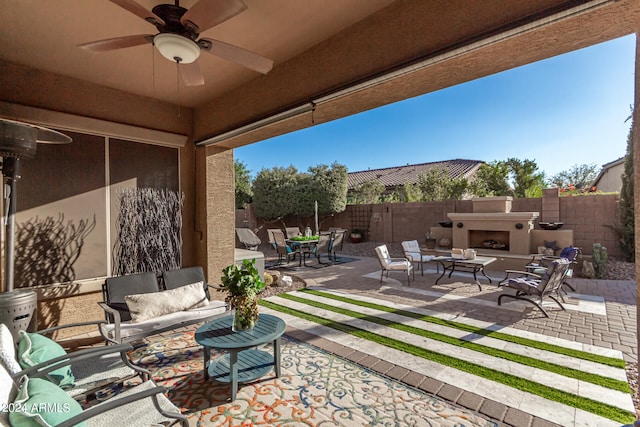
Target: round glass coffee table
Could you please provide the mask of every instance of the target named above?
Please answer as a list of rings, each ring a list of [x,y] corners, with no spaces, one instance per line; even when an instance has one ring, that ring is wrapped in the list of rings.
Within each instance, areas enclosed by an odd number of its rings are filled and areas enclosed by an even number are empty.
[[[267,314],[260,314],[254,328],[248,331],[232,332],[233,315],[228,315],[214,320],[203,325],[196,330],[195,339],[204,349],[204,361],[205,379],[212,378],[220,382],[229,382],[231,386],[231,401],[236,399],[238,384],[252,381],[267,374],[273,367],[276,377],[280,377],[280,339],[286,328],[285,321],[275,316]],[[273,341],[273,356],[268,352],[253,348]],[[211,362],[211,349],[224,350],[225,354]]]

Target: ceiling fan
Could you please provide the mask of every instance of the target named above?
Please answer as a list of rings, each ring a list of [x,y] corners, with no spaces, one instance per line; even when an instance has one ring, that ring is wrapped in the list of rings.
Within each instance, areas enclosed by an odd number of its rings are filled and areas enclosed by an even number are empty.
[[[217,40],[208,38],[198,38],[200,33],[233,17],[247,9],[246,4],[241,0],[199,0],[189,9],[179,6],[179,0],[175,0],[175,4],[159,4],[149,10],[133,0],[108,0],[154,25],[160,33],[155,35],[145,34],[118,37],[81,44],[79,47],[95,52],[103,52],[152,43],[165,58],[178,63],[178,68],[183,81],[188,86],[204,85],[204,79],[197,61],[201,50],[263,74],[269,73],[273,66],[273,61],[248,50]]]

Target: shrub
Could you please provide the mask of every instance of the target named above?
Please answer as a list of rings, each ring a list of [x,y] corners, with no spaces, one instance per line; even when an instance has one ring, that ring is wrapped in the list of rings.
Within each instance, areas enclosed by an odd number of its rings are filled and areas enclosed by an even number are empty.
[[[607,257],[608,259],[607,249],[599,243],[594,243],[593,246],[592,257],[593,255],[593,262],[595,269],[596,273],[596,277],[600,279],[604,278],[606,271]]]

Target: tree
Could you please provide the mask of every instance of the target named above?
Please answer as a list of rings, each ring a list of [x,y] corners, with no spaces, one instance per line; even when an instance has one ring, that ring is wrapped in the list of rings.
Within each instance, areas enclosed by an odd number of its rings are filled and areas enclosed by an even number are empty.
[[[345,211],[347,203],[348,179],[348,172],[345,166],[334,162],[330,167],[326,165],[320,165],[309,168],[313,189],[314,201],[318,201],[318,210],[320,214],[332,214]]]
[[[256,217],[268,220],[275,220],[294,213],[294,204],[299,194],[299,175],[297,170],[293,165],[286,168],[276,167],[272,169],[264,169],[260,171],[254,180],[252,188],[253,190],[253,205]]]
[[[355,188],[352,195],[352,203],[357,204],[368,204],[377,203],[380,201],[382,193],[384,192],[385,188],[379,181],[375,180],[370,180],[362,183]]]
[[[267,220],[276,220],[289,215],[295,215],[303,217],[312,217],[314,213],[314,202],[318,201],[318,213],[325,215],[343,211],[346,207],[347,179],[347,170],[345,166],[335,163],[331,166],[323,165],[312,167],[305,173],[299,173],[293,165],[286,168],[277,167],[269,170],[262,169],[256,177],[253,183],[253,201],[256,217]]]
[[[296,206],[293,213],[299,216],[306,217],[314,216],[314,202],[318,201],[318,213],[324,215],[337,213],[345,210],[346,206],[346,196],[348,188],[348,175],[346,167],[334,162],[331,166],[325,165],[310,166],[307,173],[300,174],[298,178],[299,192],[295,201],[291,200]]]
[[[242,161],[234,160],[235,184],[235,205],[237,209],[241,209],[245,208],[247,204],[251,202],[253,193],[251,187],[250,173],[245,164]]]
[[[550,185],[563,189],[572,186],[578,189],[589,189],[597,176],[597,168],[596,164],[580,164],[582,165],[575,164],[570,169],[560,172],[552,177],[549,182]]]
[[[478,197],[513,196],[513,191],[510,187],[508,182],[510,170],[506,161],[494,161],[489,163],[481,165],[474,177],[473,181],[470,185],[470,189],[473,194]]]
[[[538,172],[538,167],[535,161],[525,159],[524,161],[514,158],[509,158],[506,162],[510,170],[514,185],[514,197],[522,198],[533,197],[541,197],[544,186],[544,173]]]
[[[406,202],[413,202],[422,200],[422,193],[418,185],[409,183],[410,182],[405,182],[402,187],[398,191],[399,201]]]
[[[627,147],[624,166],[624,171],[622,175],[622,184],[618,208],[618,219],[619,223],[617,227],[619,236],[619,246],[627,261],[635,261],[635,243],[634,232],[635,228],[634,213],[634,164],[633,160],[634,156],[634,139],[633,128],[634,122],[632,114],[631,119],[631,125],[627,141]]]
[[[464,178],[452,178],[446,170],[442,168],[433,168],[424,173],[420,174],[417,185],[422,194],[421,201],[435,201],[455,199],[461,199],[467,188],[469,182]]]

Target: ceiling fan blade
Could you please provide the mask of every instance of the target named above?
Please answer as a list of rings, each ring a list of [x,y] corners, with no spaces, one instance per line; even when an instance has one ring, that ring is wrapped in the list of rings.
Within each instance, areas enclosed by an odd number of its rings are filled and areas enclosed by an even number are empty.
[[[198,41],[201,49],[211,54],[222,58],[228,61],[236,63],[263,74],[267,74],[273,67],[273,61],[255,53],[227,43],[212,39],[205,38]]]
[[[113,3],[149,22],[154,25],[158,24],[165,25],[164,21],[152,12],[142,6],[134,0],[108,0]]]
[[[152,43],[153,35],[134,35],[132,36],[126,36],[102,40],[86,43],[77,46],[94,52],[101,52],[114,50]]]
[[[198,34],[210,28],[223,22],[247,9],[246,4],[241,0],[199,0],[182,16],[181,21],[184,26]]]
[[[205,84],[204,79],[197,61],[186,64],[179,64],[178,68],[181,76],[182,80],[186,86],[199,86]]]

